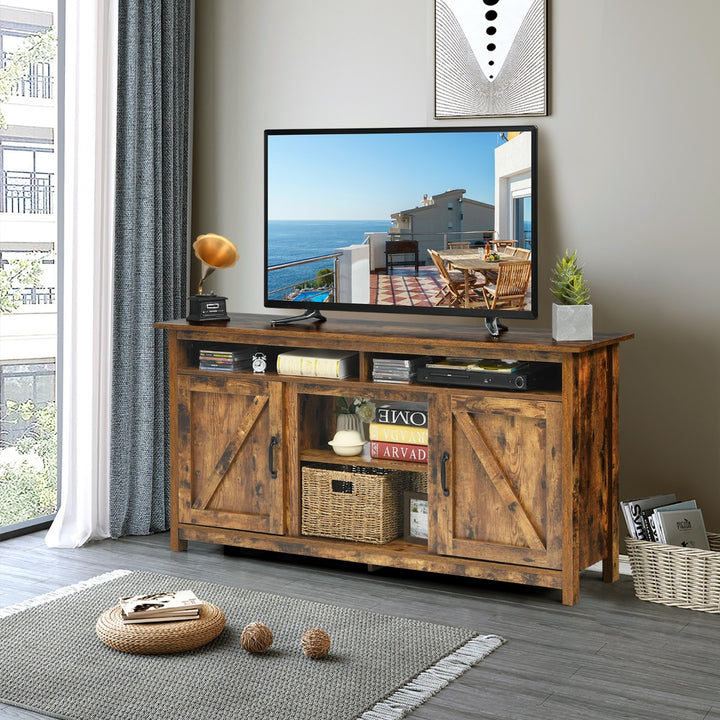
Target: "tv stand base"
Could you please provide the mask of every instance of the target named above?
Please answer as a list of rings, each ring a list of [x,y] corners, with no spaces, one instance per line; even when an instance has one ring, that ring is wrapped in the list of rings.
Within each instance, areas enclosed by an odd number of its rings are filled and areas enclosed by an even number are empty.
[[[499,321],[497,317],[489,317],[485,319],[485,324],[488,331],[491,336],[495,338],[499,337],[502,332],[508,331],[508,327],[501,323]]]
[[[308,308],[302,315],[278,318],[271,321],[271,325],[274,326],[305,320],[314,320],[318,322],[324,322],[328,319],[317,309],[309,310]]]

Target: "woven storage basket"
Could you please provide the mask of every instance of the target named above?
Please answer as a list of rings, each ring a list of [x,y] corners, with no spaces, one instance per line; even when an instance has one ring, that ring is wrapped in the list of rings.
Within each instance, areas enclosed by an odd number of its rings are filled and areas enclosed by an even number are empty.
[[[380,544],[391,541],[402,534],[403,522],[403,491],[411,487],[410,473],[394,471],[369,471],[363,468],[352,472],[331,468],[302,466],[302,534]]]
[[[427,493],[427,471],[395,471],[400,481],[403,485],[403,489],[414,492]]]
[[[720,534],[707,533],[710,551],[627,538],[626,542],[636,596],[640,599],[667,605],[720,614]]]

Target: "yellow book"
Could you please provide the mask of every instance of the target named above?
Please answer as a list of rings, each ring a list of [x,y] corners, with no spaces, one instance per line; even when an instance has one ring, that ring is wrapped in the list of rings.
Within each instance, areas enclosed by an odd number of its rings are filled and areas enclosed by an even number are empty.
[[[378,423],[371,423],[369,427],[369,440],[376,441],[402,443],[417,445],[428,445],[428,429],[401,425],[397,425]]]
[[[358,369],[358,353],[354,352],[320,349],[299,349],[284,352],[278,355],[276,365],[278,374],[285,375],[296,375],[308,377],[341,378],[357,375]]]

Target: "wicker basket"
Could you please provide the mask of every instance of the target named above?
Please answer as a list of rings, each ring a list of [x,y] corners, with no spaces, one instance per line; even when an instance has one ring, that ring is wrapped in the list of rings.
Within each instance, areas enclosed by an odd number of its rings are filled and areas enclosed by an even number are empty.
[[[388,542],[403,534],[403,490],[413,488],[412,473],[362,468],[346,471],[335,467],[314,467],[305,465],[302,470],[302,534],[379,544]]]
[[[640,599],[667,605],[720,614],[720,534],[707,533],[710,551],[627,538],[626,542],[636,596]]]

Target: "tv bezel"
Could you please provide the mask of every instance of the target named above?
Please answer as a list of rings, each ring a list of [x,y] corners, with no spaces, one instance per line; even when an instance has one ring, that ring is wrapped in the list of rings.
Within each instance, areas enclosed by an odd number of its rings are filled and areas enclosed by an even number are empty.
[[[536,319],[538,315],[538,128],[534,125],[519,125],[510,123],[501,125],[479,126],[365,128],[339,128],[265,129],[264,134],[264,259],[263,276],[264,308],[293,309],[305,313],[297,319],[317,317],[324,320],[321,313],[338,311],[370,313],[374,312],[410,315],[423,315],[450,316],[468,318],[484,318],[488,327],[499,319]],[[530,244],[532,261],[531,270],[530,309],[524,310],[498,308],[490,309],[481,307],[461,308],[441,305],[432,307],[362,303],[319,302],[269,299],[268,294],[269,222],[268,173],[269,140],[272,136],[311,135],[396,134],[421,133],[457,133],[482,132],[488,133],[531,132],[531,219],[532,231]]]

